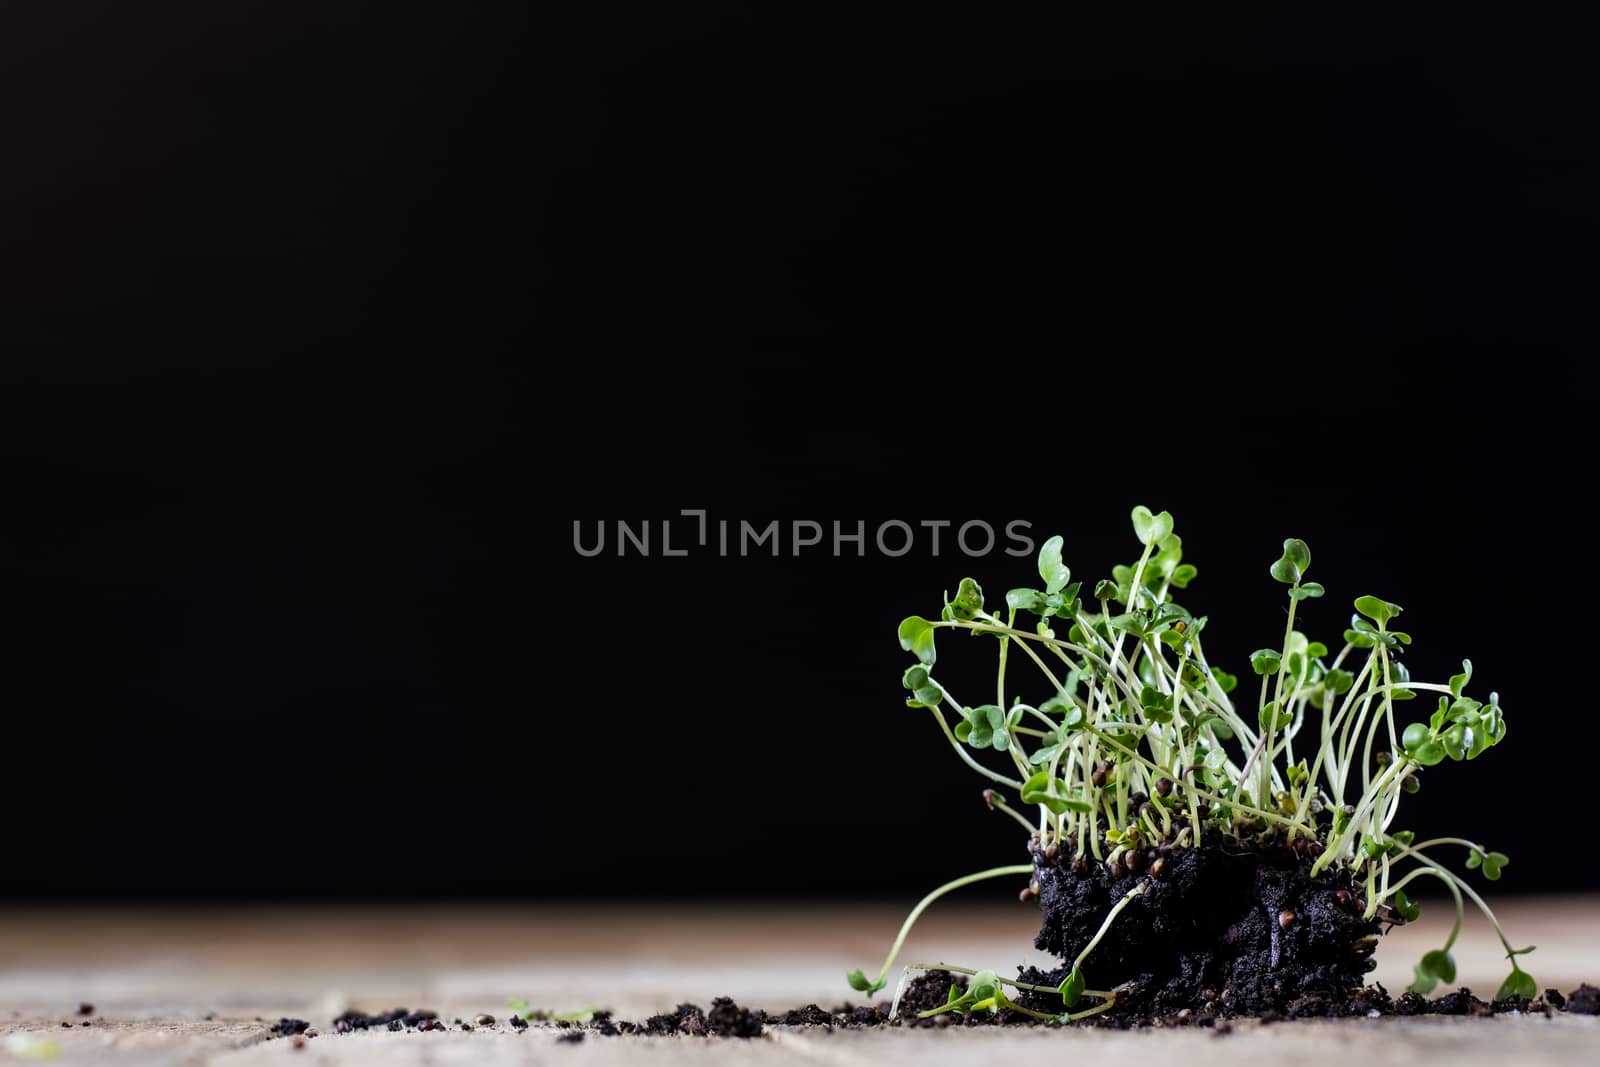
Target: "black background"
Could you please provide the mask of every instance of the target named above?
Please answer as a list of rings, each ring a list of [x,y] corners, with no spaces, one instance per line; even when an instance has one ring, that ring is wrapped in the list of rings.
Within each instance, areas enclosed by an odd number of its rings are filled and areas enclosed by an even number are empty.
[[[1592,887],[1563,823],[1588,807],[1591,374],[1598,183],[1590,27],[1522,12],[1363,15],[1341,8],[1063,13],[845,5],[440,6],[281,3],[8,5],[0,38],[5,521],[0,526],[6,848],[0,891],[15,899],[250,897],[901,895],[1023,853],[923,714],[902,709],[895,625],[971,572],[996,596],[1031,579],[1032,561],[918,547],[904,558],[800,556],[579,557],[572,523],[659,522],[692,507],[735,522],[1029,521],[1035,541],[1061,531],[1076,576],[1092,580],[1135,555],[1126,512],[1136,502],[1171,510],[1201,575],[1187,601],[1212,617],[1207,649],[1226,668],[1279,637],[1284,601],[1265,571],[1286,535],[1307,538],[1329,596],[1306,612],[1312,636],[1337,637],[1353,597],[1370,591],[1406,605],[1415,674],[1442,680],[1466,654],[1508,707],[1509,738],[1481,762],[1432,771],[1403,819],[1424,833],[1464,832],[1512,854],[1508,891]],[[947,641],[942,662],[981,693],[990,649]]]

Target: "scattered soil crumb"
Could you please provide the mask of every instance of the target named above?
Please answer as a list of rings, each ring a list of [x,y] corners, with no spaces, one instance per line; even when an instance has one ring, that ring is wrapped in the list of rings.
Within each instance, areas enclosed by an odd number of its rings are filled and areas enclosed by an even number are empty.
[[[753,1038],[761,1036],[763,1029],[763,1016],[741,1007],[728,997],[714,998],[710,1011],[706,1015],[707,1030],[714,1036],[741,1038]]]
[[[1566,995],[1565,999],[1564,1010],[1574,1013],[1592,1015],[1600,1014],[1600,988],[1584,983]]]

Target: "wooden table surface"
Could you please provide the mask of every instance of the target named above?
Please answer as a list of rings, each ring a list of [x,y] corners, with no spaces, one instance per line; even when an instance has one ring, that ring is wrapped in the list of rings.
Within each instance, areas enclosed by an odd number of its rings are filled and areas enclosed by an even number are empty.
[[[1600,1019],[1584,1017],[1351,1021],[1239,1027],[1224,1039],[1203,1031],[849,1032],[777,1031],[755,1042],[600,1038],[562,1045],[547,1031],[331,1035],[327,1022],[342,1009],[431,1008],[448,1020],[487,1012],[504,1018],[510,997],[553,1011],[605,1006],[630,1019],[723,994],[767,1010],[859,1000],[841,977],[852,966],[875,971],[903,914],[896,906],[816,907],[728,904],[693,906],[475,906],[249,911],[236,909],[133,911],[44,910],[0,912],[0,1063],[6,1062],[4,1038],[19,1032],[53,1040],[61,1063],[232,1065],[277,1062],[352,1064],[672,1063],[681,1060],[745,1063],[864,1063],[915,1057],[927,1066],[1040,1052],[1040,1042],[1070,1043],[1047,1054],[1182,1055],[1188,1067],[1211,1063],[1350,1062],[1353,1055],[1393,1064],[1431,1057],[1510,1064],[1600,1062]],[[932,909],[909,940],[900,962],[947,962],[1002,970],[1043,958],[1030,947],[1038,915],[1029,905],[966,903]],[[1506,900],[1499,911],[1513,941],[1540,946],[1526,963],[1541,985],[1566,990],[1600,977],[1600,897]],[[1396,993],[1409,982],[1411,962],[1444,938],[1450,909],[1436,903],[1417,924],[1393,932],[1379,949],[1376,978]],[[1490,996],[1505,970],[1488,924],[1472,918],[1456,948],[1461,984]],[[263,1023],[285,1016],[307,1019],[324,1032],[298,1051],[285,1040],[265,1041]],[[76,1025],[80,1001],[95,1005],[89,1028]]]

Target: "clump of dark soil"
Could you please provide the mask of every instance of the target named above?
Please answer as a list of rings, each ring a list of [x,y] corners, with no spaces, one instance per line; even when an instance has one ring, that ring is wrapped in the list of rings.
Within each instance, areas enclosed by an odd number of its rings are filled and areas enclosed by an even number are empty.
[[[1259,847],[1213,832],[1199,848],[1152,849],[1137,858],[1138,874],[1126,865],[1057,861],[1034,855],[1042,921],[1035,946],[1070,962],[1096,934],[1113,905],[1142,882],[1146,888],[1125,907],[1083,965],[1089,988],[1108,989],[1130,984],[1113,1013],[1163,1017],[1184,1010],[1222,1015],[1285,1013],[1297,1003],[1303,1011],[1324,1001],[1338,1004],[1362,989],[1382,923],[1362,918],[1362,895],[1346,874],[1330,870],[1311,878],[1312,854],[1281,846]],[[1029,967],[1021,980],[1054,987],[1068,975],[1070,964],[1046,973]],[[1021,1002],[1041,1010],[1061,1010],[1043,994],[1031,994]]]
[[[282,1018],[272,1026],[271,1031],[274,1035],[283,1036],[293,1036],[302,1034],[312,1026],[308,1021],[290,1018]]]
[[[721,997],[714,999],[710,1010],[705,1017],[708,1032],[714,1036],[741,1038],[753,1038],[762,1035],[765,1013],[757,1013],[736,1004],[731,998]]]
[[[425,1010],[414,1012],[402,1007],[388,1012],[372,1014],[356,1011],[346,1011],[335,1017],[332,1024],[335,1032],[346,1033],[356,1030],[381,1029],[399,1030],[418,1027],[426,1022],[439,1020],[437,1012]]]
[[[761,1036],[767,1018],[765,1013],[741,1007],[730,998],[720,997],[713,1000],[709,1012],[692,1003],[680,1004],[673,1012],[653,1016],[640,1023],[616,1023],[612,1032],[663,1036],[672,1035],[707,1037],[753,1038]]]
[[[706,1029],[704,1012],[699,1006],[691,1003],[682,1003],[673,1012],[660,1014],[647,1018],[643,1023],[633,1024],[635,1033],[664,1036],[673,1035],[704,1036]]]
[[[771,1020],[775,1023],[788,1026],[806,1026],[831,1027],[837,1023],[833,1014],[813,1003],[797,1009],[792,1009]]]
[[[880,1026],[888,1022],[889,1005],[881,1003],[858,1005],[841,1004],[830,1010],[821,1007],[813,1003],[798,1009],[793,1009],[776,1016],[768,1016],[767,1022],[774,1025],[823,1027],[866,1028]]]
[[[1565,1010],[1572,1013],[1592,1015],[1600,1014],[1600,988],[1584,983],[1566,996]]]

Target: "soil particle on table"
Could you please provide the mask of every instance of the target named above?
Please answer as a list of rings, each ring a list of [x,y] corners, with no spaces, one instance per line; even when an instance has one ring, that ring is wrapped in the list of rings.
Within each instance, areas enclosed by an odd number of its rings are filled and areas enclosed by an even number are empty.
[[[1565,999],[1564,1010],[1573,1013],[1591,1015],[1600,1014],[1600,988],[1585,983],[1566,995]]]
[[[1489,1013],[1489,1004],[1474,996],[1469,988],[1463,987],[1454,992],[1441,996],[1431,1003],[1431,1014],[1459,1016],[1466,1015],[1480,1015]]]
[[[414,1012],[402,1007],[387,1012],[371,1014],[353,1010],[343,1012],[332,1021],[335,1032],[344,1033],[354,1030],[385,1029],[398,1031],[411,1027],[416,1027],[425,1022],[438,1019],[437,1012],[426,1010]]]
[[[272,1026],[271,1031],[276,1036],[296,1036],[304,1033],[311,1025],[308,1021],[290,1018],[282,1018]]]
[[[713,1000],[711,1008],[706,1015],[707,1031],[714,1036],[741,1038],[759,1037],[763,1031],[763,1016],[741,1007],[728,997],[720,997]]]
[[[771,1020],[775,1024],[789,1026],[808,1026],[831,1027],[835,1022],[834,1015],[813,1002],[797,1009],[792,1009]]]
[[[673,1012],[655,1015],[634,1026],[634,1032],[649,1035],[674,1035],[703,1036],[705,1032],[705,1014],[698,1005],[683,1002]]]

